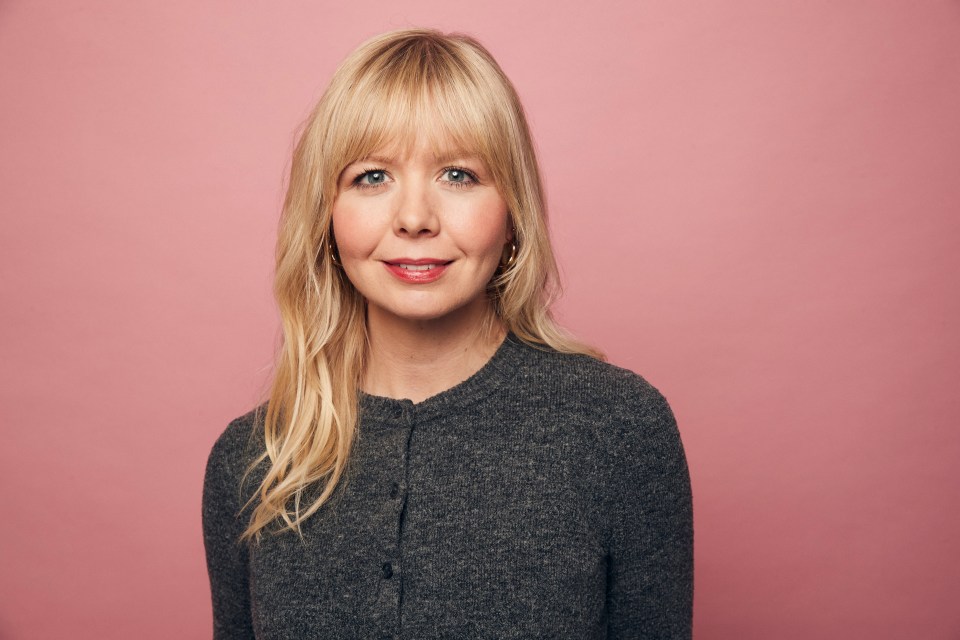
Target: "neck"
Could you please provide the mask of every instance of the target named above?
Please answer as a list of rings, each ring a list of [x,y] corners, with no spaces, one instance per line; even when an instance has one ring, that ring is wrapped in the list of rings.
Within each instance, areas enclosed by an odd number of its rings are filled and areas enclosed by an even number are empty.
[[[369,350],[361,384],[362,389],[368,394],[419,402],[459,384],[474,374],[488,362],[504,339],[506,331],[499,322],[494,323],[495,330],[491,332],[482,331],[483,322],[477,320],[492,312],[485,300],[481,300],[482,307],[428,321],[409,320],[386,315],[380,309],[368,308],[367,324],[369,339]]]

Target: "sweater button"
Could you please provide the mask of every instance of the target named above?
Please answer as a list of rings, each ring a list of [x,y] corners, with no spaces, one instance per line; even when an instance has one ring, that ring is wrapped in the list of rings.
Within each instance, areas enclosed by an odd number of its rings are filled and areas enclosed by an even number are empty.
[[[382,574],[385,579],[390,579],[393,574],[392,566],[390,562],[387,562],[382,565]]]
[[[396,482],[391,484],[389,495],[391,499],[396,499],[399,494],[399,486]]]

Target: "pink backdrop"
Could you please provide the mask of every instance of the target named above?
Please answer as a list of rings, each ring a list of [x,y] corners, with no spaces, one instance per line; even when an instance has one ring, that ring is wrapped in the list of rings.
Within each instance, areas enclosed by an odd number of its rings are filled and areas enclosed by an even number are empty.
[[[696,525],[695,635],[699,638],[960,638],[960,393],[956,391],[960,369],[960,5],[955,1],[656,2],[632,3],[404,2],[150,2],[107,0],[59,3],[8,0],[0,5],[1,377],[0,487],[5,515],[0,534],[0,638],[205,638],[211,617],[198,514],[202,476],[208,448],[227,422],[255,404],[269,367],[277,326],[269,289],[282,180],[296,128],[341,58],[364,38],[390,28],[423,25],[473,33],[495,53],[525,99],[545,169],[555,237],[568,291],[559,311],[568,326],[659,386],[676,410],[692,470]]]

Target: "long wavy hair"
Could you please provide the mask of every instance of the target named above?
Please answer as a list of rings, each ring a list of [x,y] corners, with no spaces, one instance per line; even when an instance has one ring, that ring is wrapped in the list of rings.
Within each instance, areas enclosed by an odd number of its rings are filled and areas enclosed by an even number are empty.
[[[294,154],[278,235],[274,289],[282,322],[283,340],[277,354],[270,395],[262,415],[265,449],[247,473],[262,465],[267,469],[258,488],[246,505],[253,508],[242,539],[258,538],[268,530],[296,530],[331,497],[346,468],[358,424],[358,390],[368,350],[365,301],[333,259],[336,249],[331,230],[331,213],[340,174],[347,166],[388,145],[406,145],[422,139],[452,142],[482,158],[507,205],[517,247],[515,261],[496,273],[488,288],[494,322],[533,346],[602,357],[597,351],[574,340],[554,322],[549,309],[559,291],[556,263],[549,240],[543,190],[534,148],[521,104],[511,83],[486,49],[470,36],[418,29],[392,31],[365,42],[343,62],[303,126]]]

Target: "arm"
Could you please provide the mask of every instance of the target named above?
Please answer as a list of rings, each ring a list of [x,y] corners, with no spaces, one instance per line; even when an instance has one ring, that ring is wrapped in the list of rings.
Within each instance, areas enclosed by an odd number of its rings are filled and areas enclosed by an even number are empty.
[[[613,431],[616,440],[610,444],[611,472],[608,489],[611,518],[608,545],[608,638],[690,638],[692,633],[693,575],[693,541],[692,498],[687,464],[674,417],[664,397],[644,382],[640,402],[632,403],[631,416]]]
[[[240,504],[240,481],[242,470],[233,468],[242,464],[238,450],[229,443],[240,439],[233,437],[240,425],[234,422],[215,444],[208,459],[203,490],[202,513],[204,542],[212,596],[214,640],[254,638],[250,609],[246,545],[237,542],[245,524],[239,516]]]

